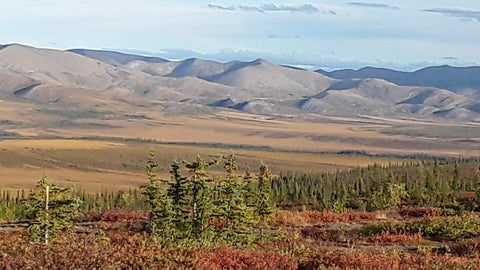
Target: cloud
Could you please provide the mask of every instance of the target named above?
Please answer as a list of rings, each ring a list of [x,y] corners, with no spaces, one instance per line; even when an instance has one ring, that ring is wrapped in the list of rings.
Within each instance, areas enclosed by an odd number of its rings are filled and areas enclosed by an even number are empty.
[[[216,4],[208,4],[207,7],[211,9],[230,11],[239,10],[249,12],[258,12],[262,13],[271,12],[297,12],[311,14],[318,12],[320,10],[311,4],[289,5],[279,5],[272,3],[265,4],[258,6],[248,5],[224,6]],[[334,11],[330,10],[327,12],[322,12],[330,14],[335,15],[337,14]]]
[[[480,22],[480,11],[474,10],[457,9],[451,8],[433,8],[429,9],[425,9],[421,11],[427,12],[441,14],[447,16],[457,17],[460,18],[470,20],[475,20],[479,22]]]
[[[441,58],[444,60],[458,60],[458,58],[450,56],[446,56],[446,57]]]
[[[247,6],[239,5],[237,6],[240,10],[250,12],[257,12],[264,13],[264,11],[258,7],[252,6]]]
[[[273,35],[269,35],[268,38],[273,39],[303,39],[303,37],[299,35],[294,35],[290,36],[286,35],[279,35],[271,34]]]
[[[222,62],[229,62],[234,60],[247,61],[251,61],[255,59],[261,58],[276,64],[292,66],[307,69],[314,69],[335,70],[348,68],[359,69],[368,66],[388,68],[401,71],[414,71],[429,66],[434,66],[446,64],[457,66],[475,66],[479,64],[471,61],[465,61],[448,56],[440,61],[424,61],[405,63],[399,63],[388,61],[380,61],[372,62],[353,60],[347,60],[338,58],[334,56],[324,56],[316,54],[303,54],[277,53],[228,48],[225,48],[215,52],[203,53],[191,50],[181,49],[163,49],[157,53],[134,51],[134,50],[105,48],[110,50],[136,54],[160,57],[174,61],[190,58],[197,58],[217,61]]]
[[[265,11],[284,11],[297,12],[310,13],[314,13],[319,11],[316,7],[311,4],[295,5],[297,6],[291,5],[278,5],[271,3],[267,4],[261,5],[261,9]]]
[[[208,4],[207,7],[212,9],[225,10],[231,11],[235,10],[235,6],[231,5],[233,6],[225,6],[213,4]]]
[[[378,3],[371,3],[353,2],[349,2],[348,5],[350,5],[367,8],[377,8],[390,9],[394,9],[398,10],[399,8],[394,6],[386,5],[388,4]]]

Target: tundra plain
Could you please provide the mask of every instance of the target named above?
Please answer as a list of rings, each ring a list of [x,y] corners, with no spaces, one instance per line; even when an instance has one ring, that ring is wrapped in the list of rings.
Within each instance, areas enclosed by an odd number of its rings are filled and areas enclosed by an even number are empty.
[[[276,65],[260,59],[250,62],[236,61],[225,63],[195,59],[175,61],[104,51],[78,50],[65,51],[35,48],[17,44],[0,46],[0,181],[5,189],[27,188],[43,175],[93,191],[137,187],[145,181],[144,166],[148,151],[153,150],[162,161],[163,172],[167,174],[170,161],[190,158],[194,155],[212,157],[234,151],[246,167],[257,166],[262,161],[270,165],[275,174],[287,171],[320,172],[378,163],[399,162],[408,157],[465,157],[478,156],[480,148],[480,115],[478,111],[478,68],[437,67],[415,72],[395,83],[380,70],[368,69],[370,77],[362,73],[346,75],[312,71]],[[440,84],[445,75],[459,73],[467,77],[449,76],[449,84]],[[422,78],[418,83],[412,80],[417,77]]]
[[[160,163],[160,174],[168,178],[168,168],[172,161],[190,160],[197,155],[207,158],[213,158],[233,152],[237,155],[242,169],[256,169],[261,162],[267,163],[275,174],[297,171],[318,173],[374,164],[398,163],[415,156],[465,157],[476,156],[479,150],[476,141],[478,129],[472,125],[435,124],[406,120],[390,123],[378,118],[363,122],[344,119],[337,119],[322,123],[316,123],[277,119],[269,119],[243,113],[222,111],[213,115],[193,116],[172,116],[166,117],[154,112],[145,112],[145,118],[126,121],[113,120],[107,121],[112,127],[92,128],[93,119],[82,127],[52,127],[47,129],[35,127],[30,127],[8,130],[20,135],[0,141],[0,175],[3,189],[27,189],[42,176],[48,176],[63,184],[72,185],[91,192],[137,188],[146,182],[144,166],[149,151],[154,151]]]

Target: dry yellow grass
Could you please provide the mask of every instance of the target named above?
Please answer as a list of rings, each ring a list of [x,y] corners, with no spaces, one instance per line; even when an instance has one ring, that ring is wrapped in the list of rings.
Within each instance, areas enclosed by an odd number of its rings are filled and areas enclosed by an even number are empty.
[[[0,167],[0,185],[2,190],[28,190],[34,187],[35,183],[45,175],[56,184],[66,187],[73,187],[78,190],[84,190],[90,193],[109,191],[108,192],[137,188],[146,183],[145,175],[141,173],[115,172],[97,171],[87,171],[68,169],[43,168],[26,166],[18,167]]]
[[[236,144],[259,146],[268,146],[274,148],[298,151],[317,151],[334,152],[350,150],[359,150],[377,154],[396,154],[407,155],[416,154],[466,156],[477,156],[480,149],[480,145],[470,142],[459,134],[455,137],[421,136],[391,132],[396,125],[406,125],[428,130],[437,127],[442,131],[441,124],[418,122],[420,121],[387,122],[381,119],[363,122],[359,120],[335,118],[337,122],[330,122],[318,123],[298,121],[274,120],[237,112],[220,112],[210,115],[186,116],[166,116],[159,112],[151,111],[143,112],[149,119],[113,119],[109,120],[89,119],[76,120],[75,123],[87,125],[92,123],[92,127],[56,127],[48,129],[21,129],[22,132],[36,133],[40,135],[71,137],[89,137],[93,134],[97,137],[141,138],[172,142],[186,142]],[[98,128],[94,125],[109,125],[106,127]],[[450,130],[455,130],[453,126]]]
[[[131,188],[137,188],[147,181],[144,168],[148,152],[152,149],[156,154],[156,158],[160,166],[159,174],[163,177],[168,177],[168,170],[172,161],[193,160],[198,154],[206,159],[211,159],[234,152],[238,159],[238,163],[242,172],[248,168],[254,173],[262,161],[268,164],[273,172],[277,174],[282,172],[295,171],[317,173],[366,165],[375,163],[382,164],[400,161],[396,159],[378,158],[362,156],[344,156],[329,154],[321,154],[294,152],[282,152],[276,151],[218,148],[125,141],[121,143],[116,141],[68,140],[61,139],[43,140],[12,140],[0,141],[0,188],[5,189],[30,189],[35,182],[43,176],[48,176],[57,183],[64,185],[74,185],[90,192],[95,192],[107,190],[123,190]],[[222,170],[220,165],[216,170]]]
[[[45,139],[25,140],[16,140],[6,140],[0,141],[0,148],[12,148],[10,149],[19,148],[46,149],[52,149],[56,150],[65,149],[70,149],[74,150],[79,149],[97,149],[109,147],[120,146],[124,144],[113,142],[98,141],[88,140],[60,139],[50,140]]]
[[[109,114],[99,107],[92,105],[93,109],[81,109],[70,112],[71,115],[65,116],[51,108],[40,109],[27,103],[19,105],[24,107],[21,111],[15,110],[9,102],[3,102],[0,111],[3,115],[0,119],[6,119],[22,122],[3,128],[8,132],[16,132],[24,136],[87,137],[145,138],[173,142],[187,142],[237,144],[260,146],[268,146],[274,148],[298,151],[318,151],[335,152],[349,150],[359,150],[379,154],[415,154],[469,156],[477,156],[480,149],[479,143],[469,141],[470,137],[455,131],[457,126],[465,125],[465,123],[438,123],[407,119],[389,119],[377,117],[363,118],[327,117],[318,118],[316,122],[309,122],[298,119],[275,119],[233,111],[222,111],[202,113],[188,112],[184,115],[164,115],[162,106],[149,104],[139,106],[134,114],[141,117],[127,117],[132,114],[131,108],[121,103],[108,103],[108,110],[115,113]],[[437,132],[417,133],[408,131],[411,127],[415,130],[440,130],[442,134],[436,137]],[[442,128],[448,124],[449,128]]]
[[[13,131],[26,136],[52,136],[60,139],[0,140],[0,187],[9,189],[28,188],[42,176],[46,175],[63,184],[74,184],[93,192],[104,189],[115,190],[139,186],[145,183],[144,165],[149,151],[154,150],[160,163],[162,176],[168,177],[168,167],[173,160],[190,160],[199,155],[206,158],[212,158],[230,153],[228,146],[266,146],[272,150],[248,150],[244,148],[234,149],[241,167],[255,171],[261,161],[266,162],[275,174],[290,171],[296,171],[316,173],[372,164],[397,163],[399,159],[327,154],[317,154],[313,152],[332,152],[356,150],[382,154],[418,154],[464,156],[478,155],[480,148],[478,144],[454,136],[463,136],[453,124],[448,129],[434,123],[423,123],[414,121],[389,122],[384,119],[374,119],[364,122],[359,120],[335,118],[319,123],[271,119],[238,112],[224,111],[214,114],[191,116],[186,115],[166,116],[160,111],[139,108],[138,114],[146,117],[127,119],[121,117],[103,118],[81,118],[70,120],[71,125],[61,126],[62,117],[55,113],[43,114],[13,114],[10,106],[2,106],[0,110],[3,114],[2,119],[21,122],[7,127],[2,131]],[[224,148],[218,148],[125,141],[131,139],[145,138],[163,142],[224,144]],[[434,134],[433,128],[449,133],[447,137],[414,136],[410,131],[430,131],[424,134]],[[88,140],[65,139],[79,137],[93,138]],[[25,110],[35,110],[35,108],[25,105]],[[124,115],[132,113],[125,109]],[[385,133],[394,130],[402,132]],[[394,129],[396,124],[403,125]],[[114,137],[118,140],[107,139]]]

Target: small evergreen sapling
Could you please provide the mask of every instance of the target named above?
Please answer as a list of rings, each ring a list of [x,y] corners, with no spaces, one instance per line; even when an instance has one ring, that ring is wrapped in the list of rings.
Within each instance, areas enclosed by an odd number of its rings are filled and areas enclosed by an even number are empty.
[[[32,240],[36,242],[43,240],[47,243],[51,240],[53,240],[63,233],[69,233],[73,232],[73,223],[72,218],[79,213],[81,202],[78,197],[74,196],[72,188],[62,188],[51,183],[47,177],[44,177],[39,180],[34,188],[23,202],[25,209],[26,217],[34,221],[27,227],[31,233]]]

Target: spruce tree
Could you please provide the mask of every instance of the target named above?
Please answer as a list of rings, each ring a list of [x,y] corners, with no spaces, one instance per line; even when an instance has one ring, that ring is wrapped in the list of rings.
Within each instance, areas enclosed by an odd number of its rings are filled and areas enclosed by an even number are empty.
[[[261,166],[256,188],[252,188],[252,177],[248,171],[243,177],[237,173],[236,157],[232,154],[223,158],[226,175],[211,177],[207,170],[211,167],[219,163],[219,160],[206,161],[199,157],[191,162],[173,162],[170,169],[170,179],[166,181],[160,180],[156,174],[158,166],[154,160],[154,156],[151,152],[147,161],[147,175],[150,183],[142,188],[149,209],[152,232],[156,239],[165,246],[206,246],[218,243],[246,246],[254,241],[254,226],[259,224],[263,237],[263,229],[273,210],[273,206],[270,200],[270,192],[271,174],[266,165]],[[183,164],[188,171],[188,176],[182,176]]]
[[[143,194],[146,198],[147,205],[150,218],[150,228],[155,240],[165,246],[169,246],[175,243],[176,239],[180,237],[175,218],[176,214],[172,199],[167,194],[162,186],[162,182],[157,175],[158,164],[156,163],[153,151],[150,151],[146,165],[147,175],[149,181],[148,185],[143,186]]]
[[[453,191],[458,191],[460,188],[459,169],[458,166],[458,162],[456,161],[455,160],[454,167],[452,183],[451,187]]]
[[[43,240],[47,243],[51,240],[54,240],[63,233],[73,233],[73,222],[72,218],[79,213],[81,204],[80,199],[73,195],[73,190],[70,188],[63,188],[51,183],[47,177],[42,177],[36,184],[35,188],[31,191],[27,198],[23,202],[27,219],[33,219],[33,223],[30,224],[28,228],[31,233],[31,239],[36,242]]]
[[[274,211],[274,207],[270,199],[270,183],[272,175],[267,165],[261,163],[260,170],[257,176],[257,180],[258,180],[256,196],[255,209],[255,214],[258,219],[258,223],[260,227],[260,239],[263,240],[264,236],[264,228],[269,220],[271,215]]]
[[[253,208],[248,206],[248,199],[247,195],[249,191],[249,185],[248,181],[243,182],[241,177],[237,173],[238,168],[237,166],[235,154],[231,154],[224,158],[224,168],[227,176],[219,178],[215,190],[215,215],[223,224],[220,226],[217,238],[224,242],[231,243],[235,243],[240,245],[245,244],[249,244],[251,240],[251,233],[249,229],[253,224]]]

